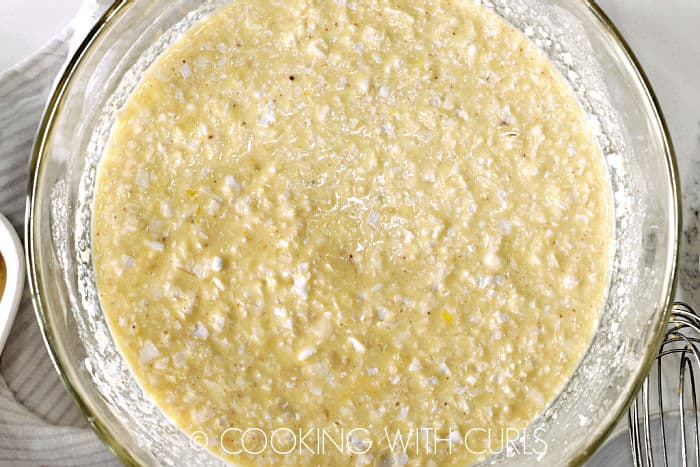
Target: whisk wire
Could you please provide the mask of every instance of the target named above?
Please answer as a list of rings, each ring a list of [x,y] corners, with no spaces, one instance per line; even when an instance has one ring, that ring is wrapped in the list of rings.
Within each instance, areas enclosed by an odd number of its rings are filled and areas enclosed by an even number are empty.
[[[655,374],[651,373],[644,382],[639,395],[632,403],[628,412],[628,429],[634,465],[640,467],[651,467],[655,465],[656,454],[662,458],[664,467],[669,467],[669,431],[666,423],[670,421],[665,409],[664,397],[668,398],[669,389],[677,389],[678,398],[680,445],[680,462],[684,466],[694,465],[700,467],[700,423],[698,415],[697,390],[695,378],[696,370],[700,368],[700,316],[690,307],[683,303],[674,303],[668,329],[657,358]],[[678,360],[678,388],[664,388],[664,370],[670,362],[664,363],[669,359]],[[650,389],[650,379],[656,378],[656,395],[652,396]],[[689,443],[692,439],[694,446],[689,452]],[[657,422],[659,423],[658,431],[654,429]],[[652,415],[655,420],[652,427]],[[689,458],[694,454],[694,459]]]
[[[696,466],[700,460],[700,443],[698,429],[697,396],[694,371],[691,356],[695,359],[695,363],[700,367],[700,352],[695,344],[696,339],[692,339],[682,335],[682,340],[686,342],[687,347],[691,352],[684,353],[681,360],[681,379],[680,386],[681,418],[682,450],[683,463],[687,466],[687,446],[685,436],[686,432],[684,419],[685,411],[685,383],[684,379],[687,370],[689,376],[690,386],[690,396],[692,404],[692,413]]]
[[[663,397],[660,397],[658,401],[660,417],[660,426],[662,449],[662,455],[664,467],[668,467],[668,452],[667,448],[664,415]],[[662,368],[661,361],[659,358],[656,363],[657,369],[657,394],[663,394],[662,379]]]
[[[641,466],[641,447],[640,438],[638,430],[639,429],[638,422],[639,421],[638,414],[638,402],[635,400],[630,408],[628,412],[628,430],[629,432],[632,451],[633,462],[635,466]]]
[[[687,357],[683,354],[680,361],[680,396],[679,400],[680,418],[681,449],[681,461],[684,466],[688,465],[687,460],[687,443],[685,429],[685,380],[686,368],[689,361]]]
[[[643,386],[643,397],[645,406],[644,415],[644,433],[645,439],[651,439],[650,424],[650,413],[649,406],[650,408],[649,391],[649,380],[645,379]],[[647,443],[646,454],[647,465],[653,465],[653,451],[650,447],[650,443]]]

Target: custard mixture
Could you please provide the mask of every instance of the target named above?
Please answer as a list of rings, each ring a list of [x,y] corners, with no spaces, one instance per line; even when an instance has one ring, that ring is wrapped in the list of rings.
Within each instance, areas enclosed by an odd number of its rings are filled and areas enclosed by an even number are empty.
[[[144,390],[184,432],[204,434],[213,453],[237,465],[465,465],[500,447],[497,435],[505,429],[521,430],[553,400],[578,364],[591,341],[607,288],[612,231],[611,201],[602,154],[572,89],[536,45],[490,10],[474,0],[234,0],[189,30],[151,66],[117,117],[100,167],[94,202],[92,251],[101,303],[114,338]],[[433,444],[416,434],[432,430]],[[412,441],[397,447],[396,433]]]

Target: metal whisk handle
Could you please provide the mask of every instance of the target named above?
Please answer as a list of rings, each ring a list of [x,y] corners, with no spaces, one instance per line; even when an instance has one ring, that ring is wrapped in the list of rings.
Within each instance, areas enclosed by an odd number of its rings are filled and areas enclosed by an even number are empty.
[[[664,467],[679,465],[700,465],[700,442],[698,430],[697,394],[695,380],[696,370],[700,370],[700,316],[687,304],[678,302],[673,305],[669,326],[656,361],[656,371],[652,370],[643,383],[642,389],[628,410],[628,425],[634,465],[639,467],[654,466],[662,458]],[[673,440],[673,433],[680,433],[679,439]],[[650,386],[656,388],[655,392],[650,391]],[[679,415],[671,414],[677,410]],[[669,379],[668,374],[674,375]]]

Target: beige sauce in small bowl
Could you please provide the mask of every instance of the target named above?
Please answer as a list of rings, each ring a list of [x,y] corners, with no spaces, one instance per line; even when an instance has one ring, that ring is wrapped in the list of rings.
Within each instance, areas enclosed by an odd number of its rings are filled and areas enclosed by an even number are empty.
[[[4,258],[0,253],[0,300],[1,300],[4,294],[7,277],[6,265],[5,264]]]

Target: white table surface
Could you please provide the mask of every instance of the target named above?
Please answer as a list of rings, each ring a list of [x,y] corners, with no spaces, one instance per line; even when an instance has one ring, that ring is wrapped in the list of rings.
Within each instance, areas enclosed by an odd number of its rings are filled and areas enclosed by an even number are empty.
[[[0,0],[0,72],[8,68],[34,52],[53,37],[58,34],[77,12],[82,0]]]
[[[700,308],[700,274],[698,267],[700,248],[700,125],[700,0],[599,0],[599,3],[624,35],[640,61],[658,97],[670,129],[677,156],[684,202],[684,233],[681,251],[681,262],[679,297]],[[78,10],[81,0],[0,0],[0,72],[33,53],[61,30]]]

